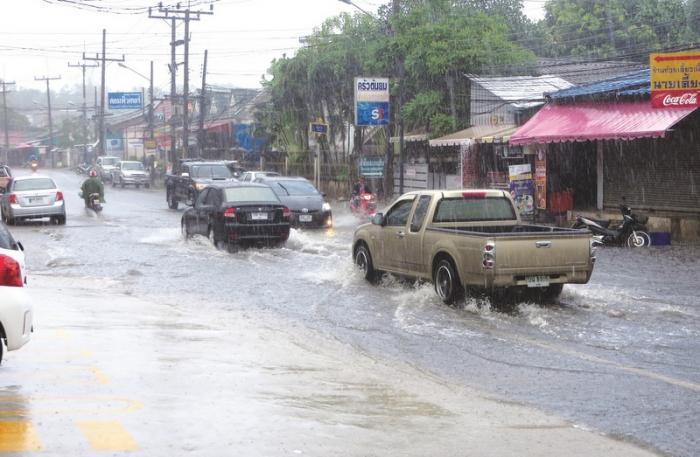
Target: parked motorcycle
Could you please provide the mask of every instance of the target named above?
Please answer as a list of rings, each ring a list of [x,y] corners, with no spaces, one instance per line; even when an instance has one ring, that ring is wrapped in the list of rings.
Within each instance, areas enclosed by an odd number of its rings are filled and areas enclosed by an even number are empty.
[[[610,228],[610,220],[598,220],[577,215],[572,228],[586,228],[593,233],[595,240],[605,245],[614,245],[632,247],[645,247],[651,245],[651,239],[648,233],[645,225],[648,220],[647,216],[634,214],[628,206],[622,204],[619,207],[623,217],[623,223],[617,227]]]
[[[352,213],[362,217],[372,217],[376,213],[377,203],[376,195],[373,193],[365,192],[363,193],[354,195],[350,201],[350,209]]]

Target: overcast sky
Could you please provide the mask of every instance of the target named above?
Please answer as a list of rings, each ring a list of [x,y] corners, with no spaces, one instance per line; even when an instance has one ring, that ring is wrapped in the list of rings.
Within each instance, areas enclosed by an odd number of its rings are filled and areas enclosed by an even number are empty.
[[[52,89],[81,84],[80,68],[68,68],[68,62],[79,64],[83,51],[92,56],[101,51],[102,28],[107,29],[107,57],[121,57],[124,53],[127,66],[148,77],[150,59],[154,61],[155,87],[169,91],[170,22],[149,18],[147,12],[137,9],[159,3],[139,0],[3,0],[3,9],[0,15],[0,79],[17,82],[19,87],[45,88],[45,83],[33,81],[35,77],[61,76],[61,81],[52,81]],[[209,52],[207,83],[241,87],[259,87],[261,76],[269,66],[271,60],[284,54],[292,55],[299,46],[299,37],[307,35],[327,18],[343,12],[356,12],[356,8],[336,0],[215,0],[213,15],[191,22],[190,69],[190,86],[192,91],[201,85],[201,73],[204,48]],[[147,85],[147,81],[130,71],[112,63],[107,65],[107,87],[112,91],[127,90]],[[543,0],[525,1],[526,13],[531,18],[542,18]],[[384,2],[377,0],[354,0],[361,8],[373,12]],[[80,2],[111,7],[111,12],[102,12],[71,6]],[[88,80],[98,84],[100,79],[99,69],[88,69]],[[182,39],[184,31],[183,21],[179,21],[178,39]],[[179,69],[178,86],[182,86],[182,68]],[[182,47],[178,47],[178,61],[182,61]],[[206,0],[192,0],[192,4],[203,4]],[[209,10],[204,5],[192,9]],[[162,3],[172,5],[173,0]],[[183,7],[187,0],[181,0]]]

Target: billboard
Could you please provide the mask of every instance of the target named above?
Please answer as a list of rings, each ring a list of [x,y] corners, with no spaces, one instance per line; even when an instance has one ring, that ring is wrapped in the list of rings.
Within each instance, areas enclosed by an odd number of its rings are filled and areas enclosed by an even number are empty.
[[[356,77],[354,81],[355,111],[355,126],[369,126],[388,125],[390,121],[390,113],[389,104],[390,98],[388,78],[378,78]]]
[[[650,53],[651,81],[651,100],[653,108],[688,108],[700,106],[700,51],[666,53]]]
[[[110,110],[121,109],[140,109],[143,107],[142,92],[110,92],[108,95],[108,107]]]

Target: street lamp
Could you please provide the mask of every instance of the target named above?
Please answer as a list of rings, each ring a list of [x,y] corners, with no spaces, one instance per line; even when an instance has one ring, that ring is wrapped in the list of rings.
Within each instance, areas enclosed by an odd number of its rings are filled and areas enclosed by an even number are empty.
[[[351,0],[338,0],[341,2],[350,5],[354,7],[363,13],[375,19],[376,19],[376,17],[362,8],[356,4]]]

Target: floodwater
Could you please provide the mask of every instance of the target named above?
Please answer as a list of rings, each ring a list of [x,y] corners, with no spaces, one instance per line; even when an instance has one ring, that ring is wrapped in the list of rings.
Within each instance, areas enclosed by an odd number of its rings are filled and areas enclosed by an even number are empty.
[[[86,212],[76,194],[82,177],[58,171],[54,175],[68,200],[68,224],[64,227],[30,224],[13,228],[14,235],[25,244],[31,276],[46,278],[59,277],[92,282],[110,293],[167,303],[178,312],[217,316],[244,313],[285,323],[301,334],[321,334],[374,360],[406,365],[464,387],[477,389],[501,399],[536,407],[575,424],[675,455],[697,455],[700,409],[700,301],[696,296],[700,277],[700,246],[654,247],[642,250],[600,248],[596,268],[589,285],[567,285],[558,304],[545,306],[523,302],[503,308],[480,298],[467,297],[459,307],[443,306],[429,284],[415,284],[389,277],[376,287],[366,283],[352,265],[350,249],[353,231],[359,222],[339,203],[334,204],[334,229],[316,231],[293,230],[286,247],[279,249],[251,249],[232,254],[217,250],[204,238],[185,241],[180,234],[181,213],[167,209],[163,190],[106,189],[107,204],[100,218]],[[351,393],[345,398],[270,393],[290,407],[305,411],[321,410],[329,403],[343,402],[350,418],[367,407]],[[359,386],[366,401],[395,401],[385,387]],[[431,405],[406,403],[395,406],[395,418],[379,417],[380,422],[403,420],[401,416]],[[437,407],[430,415],[450,414]]]

